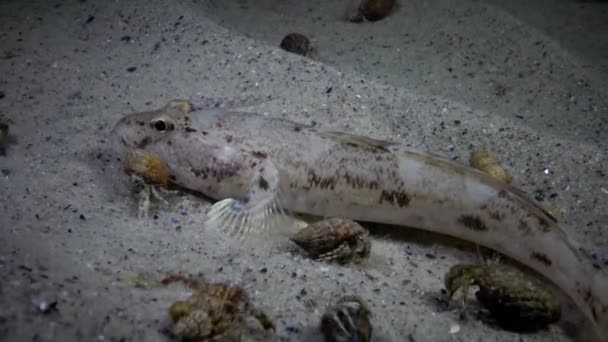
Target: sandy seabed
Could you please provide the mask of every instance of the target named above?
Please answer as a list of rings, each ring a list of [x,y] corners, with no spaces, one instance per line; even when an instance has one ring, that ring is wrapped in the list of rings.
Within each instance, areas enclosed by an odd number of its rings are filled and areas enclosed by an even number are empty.
[[[490,148],[514,177],[514,183],[560,219],[566,232],[601,273],[608,267],[608,39],[608,5],[604,2],[554,1],[400,1],[396,12],[380,22],[355,24],[343,21],[345,1],[1,1],[0,11],[0,107],[14,140],[0,158],[0,340],[11,341],[166,341],[167,306],[189,294],[185,287],[136,287],[132,279],[160,279],[170,273],[190,274],[211,281],[236,282],[247,289],[253,302],[274,318],[281,341],[318,340],[317,325],[326,306],[343,293],[356,293],[368,300],[373,316],[375,341],[571,341],[581,329],[580,316],[567,304],[564,320],[550,330],[522,335],[502,330],[477,319],[475,307],[463,318],[457,305],[446,307],[440,300],[444,272],[455,263],[479,261],[476,254],[454,242],[401,227],[373,232],[373,257],[368,265],[353,267],[313,261],[300,255],[288,241],[278,239],[270,246],[252,240],[241,246],[228,236],[202,230],[207,201],[188,193],[173,195],[167,205],[156,205],[148,218],[137,218],[138,198],[111,149],[110,127],[125,113],[154,109],[175,98],[210,99],[256,103],[250,110],[329,128],[400,142],[466,163],[475,148]],[[310,36],[318,52],[308,59],[277,48],[282,37],[293,30]]]

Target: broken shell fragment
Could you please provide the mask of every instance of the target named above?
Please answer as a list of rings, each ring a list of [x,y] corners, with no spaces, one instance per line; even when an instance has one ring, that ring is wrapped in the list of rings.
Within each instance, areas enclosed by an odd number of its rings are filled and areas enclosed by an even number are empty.
[[[145,182],[149,184],[166,186],[169,182],[169,171],[166,165],[159,157],[152,153],[139,149],[128,151],[125,161],[125,168],[127,173],[134,174],[143,178]]]
[[[499,163],[488,151],[482,150],[476,150],[471,154],[470,161],[470,165],[475,168],[507,184],[511,183],[511,177],[508,173]]]
[[[303,229],[294,235],[291,240],[307,252],[309,256],[315,259],[326,260],[335,260],[342,263],[346,263],[350,261],[359,262],[369,257],[371,249],[371,241],[369,237],[369,232],[358,223],[349,219],[340,217],[332,217],[314,223]]]
[[[326,342],[342,342],[355,341],[368,342],[371,340],[373,328],[370,320],[371,312],[363,300],[357,296],[344,296],[338,300],[336,304],[327,308],[321,319],[320,328]]]

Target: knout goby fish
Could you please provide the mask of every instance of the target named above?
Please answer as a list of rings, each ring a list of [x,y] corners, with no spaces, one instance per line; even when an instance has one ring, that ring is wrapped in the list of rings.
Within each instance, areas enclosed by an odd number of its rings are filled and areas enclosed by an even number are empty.
[[[493,249],[530,267],[549,279],[569,295],[593,324],[601,338],[608,338],[608,281],[584,260],[551,215],[533,202],[521,191],[482,172],[441,157],[410,150],[396,143],[333,131],[323,131],[307,125],[263,115],[219,108],[195,108],[187,100],[173,100],[160,109],[125,115],[115,125],[111,134],[120,152],[141,151],[159,158],[167,169],[170,183],[199,192],[218,201],[208,210],[206,225],[245,233],[273,229],[273,222],[284,210],[318,216],[343,216],[355,220],[413,227],[462,239]]]

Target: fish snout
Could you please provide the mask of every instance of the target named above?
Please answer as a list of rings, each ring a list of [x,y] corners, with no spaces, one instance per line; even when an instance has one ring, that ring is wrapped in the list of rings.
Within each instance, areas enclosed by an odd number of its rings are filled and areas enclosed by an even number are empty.
[[[128,115],[121,118],[115,123],[110,132],[109,137],[109,141],[113,150],[117,152],[122,155],[127,151],[135,147],[135,133],[134,128]]]

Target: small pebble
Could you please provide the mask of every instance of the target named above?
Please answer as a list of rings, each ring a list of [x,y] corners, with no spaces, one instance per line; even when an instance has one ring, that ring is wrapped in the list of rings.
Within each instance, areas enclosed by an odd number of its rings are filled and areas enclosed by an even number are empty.
[[[49,301],[43,300],[34,300],[34,304],[39,312],[43,314],[48,314],[54,311],[57,311],[57,301],[47,302]]]
[[[449,329],[450,334],[454,334],[459,332],[460,330],[460,326],[457,324],[452,324],[450,327],[450,331]]]
[[[297,327],[293,326],[287,326],[286,329],[287,332],[294,333],[299,333],[299,329]]]

